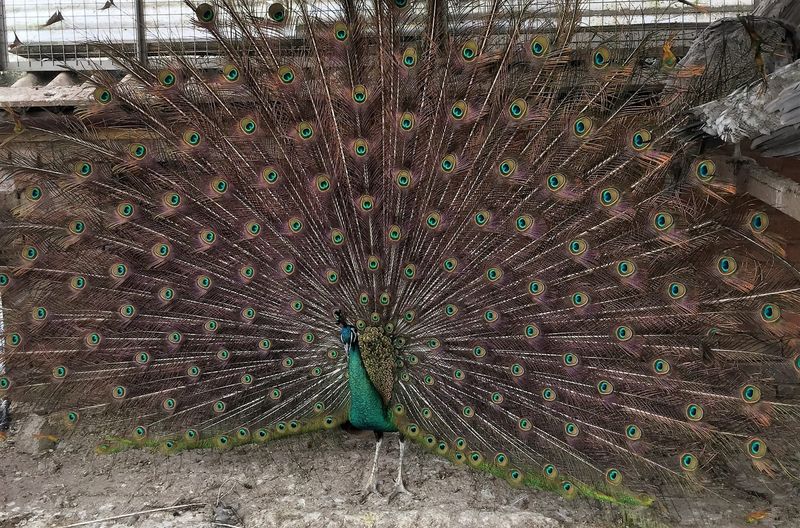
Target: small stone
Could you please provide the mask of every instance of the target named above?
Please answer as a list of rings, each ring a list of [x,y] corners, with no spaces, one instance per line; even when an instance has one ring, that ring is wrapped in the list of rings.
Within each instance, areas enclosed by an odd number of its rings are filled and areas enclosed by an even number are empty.
[[[47,430],[46,418],[35,414],[31,414],[21,421],[21,427],[19,431],[16,435],[17,445],[17,450],[25,454],[36,455],[45,453],[49,450],[54,448],[57,442],[57,437],[51,434]]]

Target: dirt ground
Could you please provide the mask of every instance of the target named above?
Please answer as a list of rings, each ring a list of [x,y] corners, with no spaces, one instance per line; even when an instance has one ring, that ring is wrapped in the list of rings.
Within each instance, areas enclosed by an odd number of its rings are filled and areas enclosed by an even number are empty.
[[[600,527],[663,528],[677,526],[716,528],[751,526],[800,526],[800,493],[797,489],[775,490],[759,484],[733,485],[725,496],[662,501],[647,509],[626,509],[585,499],[566,499],[551,493],[511,488],[503,481],[447,462],[414,446],[406,450],[406,485],[413,494],[388,501],[397,467],[398,447],[395,435],[387,435],[381,459],[379,489],[385,496],[373,496],[361,505],[359,492],[365,481],[374,446],[371,434],[337,431],[287,439],[263,446],[246,446],[229,451],[197,450],[169,456],[147,450],[132,450],[112,455],[100,455],[93,452],[101,436],[84,432],[45,447],[33,437],[40,423],[36,417],[16,417],[8,439],[0,444],[0,528],[34,528],[75,526],[110,527],[363,527],[386,528],[427,527],[490,528],[515,526],[536,528],[567,527]],[[178,508],[98,522],[87,522],[173,506]]]

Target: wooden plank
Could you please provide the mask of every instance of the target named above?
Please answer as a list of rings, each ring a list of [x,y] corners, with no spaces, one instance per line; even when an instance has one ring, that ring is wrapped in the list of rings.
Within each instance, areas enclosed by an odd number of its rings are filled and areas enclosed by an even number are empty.
[[[85,106],[89,102],[93,92],[93,87],[82,85],[67,86],[12,87],[0,88],[0,105],[13,108],[29,107]]]

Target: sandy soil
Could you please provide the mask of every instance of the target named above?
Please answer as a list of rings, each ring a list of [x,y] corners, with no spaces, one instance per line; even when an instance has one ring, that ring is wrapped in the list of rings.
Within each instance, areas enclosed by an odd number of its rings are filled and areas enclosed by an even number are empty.
[[[566,499],[544,491],[515,489],[490,476],[453,465],[414,446],[406,450],[406,483],[413,495],[388,501],[397,467],[398,450],[396,437],[388,434],[381,460],[379,488],[384,496],[372,496],[361,505],[359,496],[373,452],[372,434],[337,431],[281,440],[265,446],[247,446],[224,452],[197,450],[168,457],[148,450],[133,450],[111,455],[99,455],[93,452],[101,437],[84,431],[55,445],[33,438],[42,423],[34,417],[17,417],[8,440],[0,443],[0,528],[22,527],[26,528],[61,527],[153,509],[191,504],[195,506],[87,524],[92,527],[364,527],[387,528],[438,526],[466,528],[523,527],[600,527],[663,528],[677,526],[725,528],[744,526],[761,516],[751,526],[800,526],[800,491],[769,489],[760,484],[734,485],[725,496],[687,500],[662,501],[650,508],[629,510],[585,499]]]

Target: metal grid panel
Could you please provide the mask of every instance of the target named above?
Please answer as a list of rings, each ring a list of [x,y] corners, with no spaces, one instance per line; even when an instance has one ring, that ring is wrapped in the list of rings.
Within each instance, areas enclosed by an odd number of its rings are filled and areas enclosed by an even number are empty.
[[[195,56],[209,56],[216,49],[206,31],[191,24],[193,14],[182,0],[114,0],[109,9],[102,9],[107,0],[1,0],[0,32],[4,23],[8,48],[4,62],[6,70],[60,70],[63,64],[77,69],[96,68],[114,68],[94,42],[112,42],[123,45],[133,53],[145,54],[156,60],[177,53]],[[583,24],[587,35],[600,28],[617,26],[662,28],[673,36],[676,49],[686,46],[703,27],[715,20],[752,11],[753,0],[699,0],[705,9],[695,10],[673,0],[585,0]],[[337,17],[335,3],[329,0],[319,0],[312,6],[312,14],[331,20]],[[256,9],[268,10],[269,0],[256,0]],[[538,20],[546,24],[547,14],[540,11]]]
[[[115,6],[105,10],[100,10],[106,0],[5,0],[3,13],[8,47],[7,70],[58,70],[61,63],[79,67],[77,59],[102,61],[103,53],[92,42],[115,42],[135,46],[136,41],[135,18],[135,0],[115,0]],[[58,13],[63,19],[47,25],[48,21],[58,18]]]
[[[701,0],[697,1],[702,7],[693,9],[675,0],[586,0],[583,24],[588,27],[615,26],[642,26],[667,30],[676,49],[687,48],[702,28],[717,20],[751,12],[755,3],[751,0]]]
[[[734,16],[739,13],[748,12],[753,9],[753,0],[700,0],[696,2],[703,7],[693,9],[675,0],[586,0],[584,23],[595,26],[622,24],[631,21],[650,24],[657,23],[700,24],[706,25],[720,18]]]
[[[144,1],[145,37],[147,41],[148,56],[165,56],[174,55],[173,51],[189,55],[206,55],[211,51],[209,47],[211,38],[208,32],[191,24],[193,11],[181,0]]]

